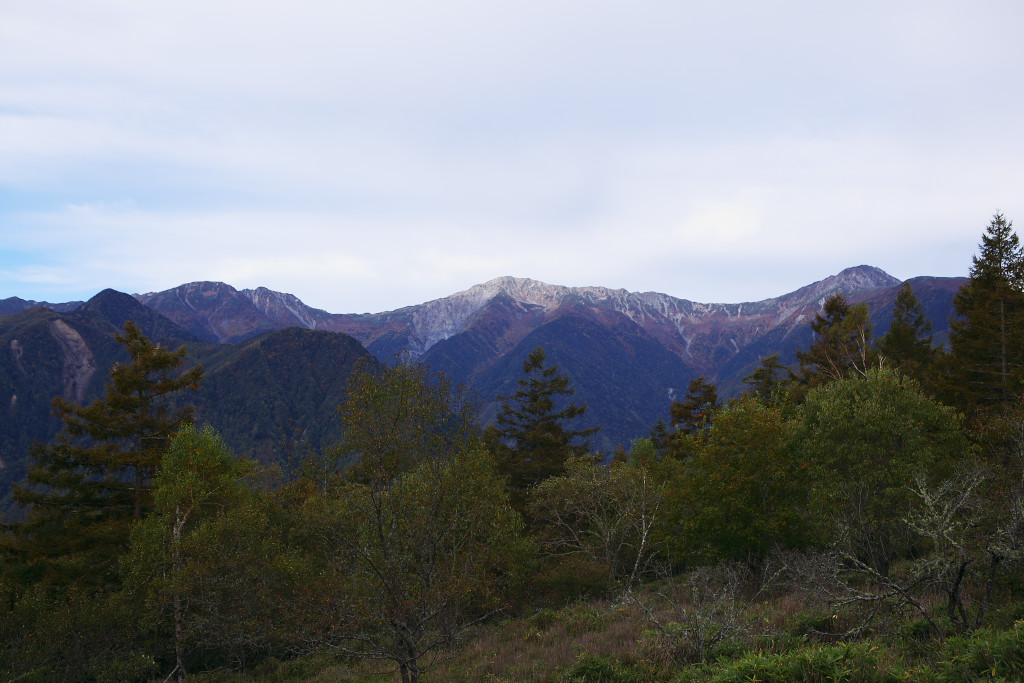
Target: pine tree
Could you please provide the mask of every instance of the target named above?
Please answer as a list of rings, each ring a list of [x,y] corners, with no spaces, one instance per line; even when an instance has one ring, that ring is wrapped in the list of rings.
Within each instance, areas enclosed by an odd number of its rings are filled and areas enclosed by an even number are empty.
[[[822,312],[817,314],[811,326],[815,339],[808,351],[798,351],[797,355],[801,368],[804,381],[813,386],[847,377],[851,372],[862,375],[875,363],[870,343],[871,337],[871,324],[866,303],[850,305],[841,293],[834,293],[825,300]]]
[[[876,344],[876,350],[884,360],[885,364],[898,368],[903,372],[919,381],[923,379],[935,356],[931,333],[931,323],[925,315],[921,303],[914,293],[909,282],[905,282],[898,291],[894,306],[892,322],[888,331]]]
[[[74,582],[94,583],[110,580],[116,553],[127,545],[130,522],[139,519],[152,508],[152,478],[174,432],[193,417],[191,408],[173,408],[171,396],[187,388],[195,389],[203,374],[200,366],[180,373],[186,351],[184,347],[172,352],[150,341],[131,320],[116,338],[128,351],[132,363],[112,366],[104,397],[84,407],[56,397],[53,405],[65,424],[55,444],[33,446],[30,455],[33,462],[27,474],[27,485],[14,485],[14,499],[29,510],[27,521],[8,525],[9,536],[0,548],[12,556],[24,579],[59,583]]]
[[[771,404],[779,400],[786,384],[793,379],[793,373],[785,366],[779,362],[779,352],[761,357],[759,367],[743,378],[743,382],[748,385],[759,401],[765,404]]]
[[[509,448],[502,459],[502,471],[509,476],[510,487],[519,490],[528,488],[551,476],[563,474],[566,460],[571,456],[585,454],[590,447],[587,441],[577,443],[577,439],[585,439],[599,431],[597,427],[580,430],[568,429],[567,423],[586,414],[586,406],[571,402],[558,409],[561,399],[573,395],[569,377],[560,373],[556,365],[546,365],[546,357],[542,348],[538,347],[528,357],[522,366],[525,377],[518,379],[518,390],[511,395],[498,397],[503,403],[497,419],[497,434]]]
[[[675,401],[670,405],[670,424],[682,433],[689,434],[701,430],[710,424],[713,414],[719,409],[719,403],[716,385],[702,376],[691,380],[683,402]]]
[[[969,280],[960,290],[953,301],[956,317],[950,320],[951,371],[949,377],[948,398],[965,413],[1007,402],[1018,392],[1024,352],[1024,252],[1010,222],[1001,214],[995,214],[982,237],[979,255],[974,257]]]

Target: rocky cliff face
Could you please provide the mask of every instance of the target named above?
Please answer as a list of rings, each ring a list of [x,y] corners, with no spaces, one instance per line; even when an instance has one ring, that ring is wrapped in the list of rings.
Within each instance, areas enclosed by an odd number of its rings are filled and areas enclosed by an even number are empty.
[[[80,333],[64,321],[60,319],[54,319],[50,324],[50,332],[57,341],[63,353],[63,370],[62,374],[63,388],[62,396],[66,400],[79,403],[83,401],[90,381],[97,367],[94,355]]]

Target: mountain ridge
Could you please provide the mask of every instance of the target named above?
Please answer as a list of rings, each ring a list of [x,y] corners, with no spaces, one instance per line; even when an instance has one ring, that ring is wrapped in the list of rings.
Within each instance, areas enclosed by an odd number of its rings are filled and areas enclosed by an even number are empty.
[[[308,306],[293,294],[274,291],[264,287],[238,290],[222,282],[193,282],[160,292],[133,295],[137,300],[167,316],[189,331],[204,334],[208,341],[227,342],[240,340],[271,329],[293,326],[349,333],[369,347],[385,333],[405,332],[405,351],[418,358],[435,345],[461,331],[494,298],[502,293],[514,301],[524,314],[537,307],[547,315],[573,300],[614,309],[643,325],[645,320],[671,319],[680,331],[689,323],[718,314],[731,318],[762,313],[769,306],[779,315],[776,326],[816,299],[819,307],[827,295],[838,290],[845,295],[898,285],[901,281],[872,266],[861,265],[850,268],[789,293],[759,301],[735,303],[702,303],[657,292],[634,292],[597,286],[574,287],[550,284],[529,278],[501,276],[444,297],[397,309],[375,313],[332,313]]]
[[[269,347],[244,345],[274,331],[296,328],[349,335],[381,363],[394,363],[399,357],[417,359],[476,393],[484,420],[492,420],[501,402],[496,397],[513,392],[525,357],[538,346],[573,380],[577,400],[592,406],[581,427],[603,426],[595,446],[605,451],[643,435],[657,419],[666,417],[671,399],[684,395],[689,381],[702,375],[718,385],[721,397],[735,396],[745,388],[743,380],[766,354],[778,353],[783,364],[794,365],[796,351],[808,347],[812,334],[809,324],[829,294],[840,291],[853,303],[868,303],[876,337],[884,334],[891,320],[893,303],[901,281],[874,266],[851,267],[795,290],[759,301],[735,303],[701,303],[656,292],[635,292],[598,286],[576,287],[554,285],[528,278],[502,276],[439,299],[380,313],[336,314],[308,306],[296,296],[262,287],[240,290],[221,282],[191,282],[162,292],[128,295],[106,290],[67,316],[104,317],[103,329],[115,330],[127,316],[139,318],[151,332],[197,347],[206,359],[246,352],[252,365],[244,376],[253,378],[264,372],[256,350]],[[965,279],[921,276],[910,280],[933,325],[935,343],[945,343],[954,294]],[[315,337],[290,337],[271,365],[283,372],[291,363],[315,379],[317,373],[330,375],[330,367],[312,367],[301,354],[321,343]],[[275,412],[265,412],[276,400],[265,399],[254,415],[240,414],[233,428],[242,439],[247,421],[254,420],[250,432]],[[29,345],[9,348],[11,381],[22,375],[16,363],[28,366]],[[88,394],[102,378],[106,351],[97,354],[96,370],[88,379]],[[231,382],[223,381],[214,393],[240,406],[247,403],[229,396]],[[332,393],[309,403],[338,402],[340,386]],[[11,384],[11,396],[24,403],[24,389]],[[310,379],[310,391],[323,393],[324,388]],[[4,316],[0,323],[18,324],[17,317]],[[69,369],[69,386],[81,387]],[[339,358],[345,345],[338,340],[334,347]],[[299,417],[292,407],[277,412]],[[268,373],[260,385],[275,384]]]

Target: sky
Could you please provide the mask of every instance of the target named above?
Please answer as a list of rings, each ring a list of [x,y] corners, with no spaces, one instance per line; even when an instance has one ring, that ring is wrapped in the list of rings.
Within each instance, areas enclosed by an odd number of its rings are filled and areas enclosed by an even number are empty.
[[[0,295],[55,302],[86,299],[106,287],[141,294],[204,279],[293,293],[309,305],[338,313],[379,312],[436,299],[505,274],[557,284],[656,291],[700,302],[740,302],[775,297],[854,265],[873,264],[899,278],[966,275],[984,228],[997,210],[1024,226],[1024,5],[1020,0],[837,2],[774,0],[430,0],[151,0],[0,0]]]

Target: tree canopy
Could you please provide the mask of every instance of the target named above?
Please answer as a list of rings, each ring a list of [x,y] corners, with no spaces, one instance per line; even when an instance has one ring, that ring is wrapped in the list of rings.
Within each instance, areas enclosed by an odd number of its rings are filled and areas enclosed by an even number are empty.
[[[176,430],[192,418],[191,407],[175,407],[174,397],[185,389],[195,389],[204,374],[201,367],[184,370],[185,347],[172,351],[151,342],[131,320],[116,338],[127,349],[132,362],[111,367],[104,397],[84,407],[58,397],[52,403],[65,424],[55,444],[33,446],[26,485],[14,485],[14,499],[29,510],[27,521],[10,525],[5,550],[19,556],[24,577],[53,582],[111,580],[117,552],[127,545],[129,521],[141,519],[152,507],[152,478]]]

